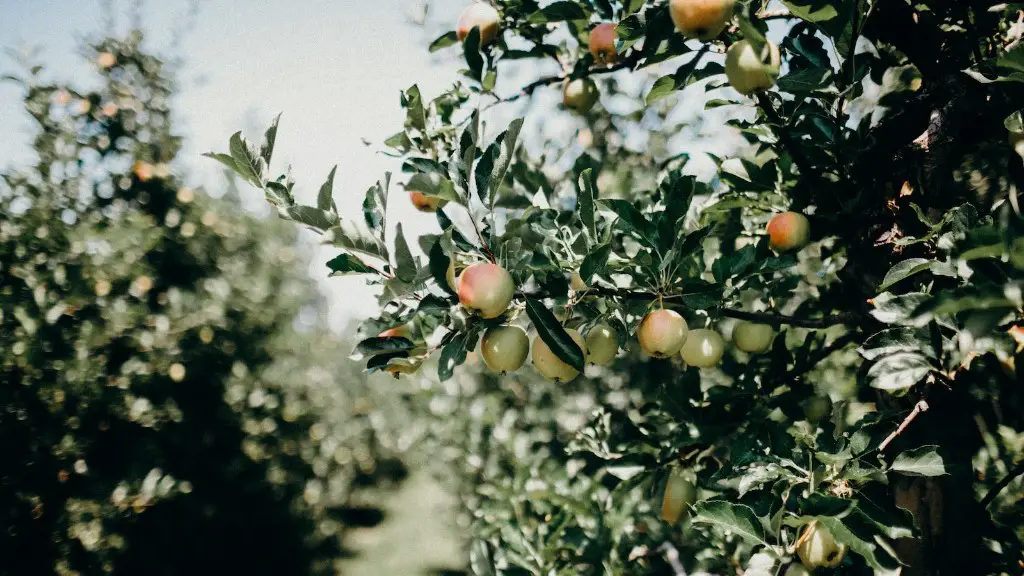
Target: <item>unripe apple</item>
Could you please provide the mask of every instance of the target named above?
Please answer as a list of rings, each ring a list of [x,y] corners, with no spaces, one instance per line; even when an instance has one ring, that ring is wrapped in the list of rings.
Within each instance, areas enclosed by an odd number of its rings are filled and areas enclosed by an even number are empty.
[[[662,505],[662,520],[674,525],[688,509],[688,507],[696,502],[697,494],[696,486],[688,477],[687,471],[679,468],[672,469],[666,482]]]
[[[840,564],[846,554],[846,546],[836,542],[833,536],[826,527],[815,521],[808,525],[804,535],[800,538],[804,541],[797,547],[797,554],[806,568],[813,569],[821,567],[834,568]]]
[[[578,271],[573,271],[571,275],[570,282],[570,286],[573,291],[580,292],[587,290],[589,287],[583,280],[581,276]]]
[[[589,111],[599,99],[599,91],[593,80],[589,78],[580,78],[565,82],[563,89],[563,102],[565,106],[579,113],[583,114]]]
[[[511,304],[515,288],[513,280],[510,274],[500,266],[492,263],[476,263],[463,270],[458,280],[458,295],[460,303],[466,308],[477,313],[484,318],[488,319],[495,318],[503,314]]]
[[[779,73],[779,67],[781,63],[779,48],[775,44],[766,41],[760,53],[746,40],[741,40],[731,45],[727,52],[725,69],[727,78],[731,86],[742,94],[748,95],[760,90],[764,90],[772,87]]]
[[[1024,130],[1010,130],[1008,134],[1009,143],[1016,153],[1022,157],[1024,157]]]
[[[801,249],[808,243],[810,234],[809,220],[802,214],[796,212],[788,211],[773,217],[768,224],[767,229],[770,247],[777,252],[784,252]]]
[[[517,326],[504,325],[490,328],[484,333],[481,343],[481,354],[485,363],[491,370],[502,374],[515,371],[521,367],[525,361],[529,351],[529,339],[525,331]]]
[[[464,41],[474,27],[478,27],[480,31],[480,42],[481,46],[489,44],[496,39],[500,30],[500,16],[496,9],[487,3],[475,2],[464,9],[457,22],[456,34],[459,41]]]
[[[774,331],[772,327],[768,325],[752,323],[743,321],[737,324],[733,330],[733,342],[739,350],[749,353],[762,353],[768,350],[771,346],[774,335]]]
[[[785,572],[783,576],[811,576],[810,572],[802,564],[796,563],[792,563]]]
[[[602,322],[592,327],[586,337],[587,361],[593,364],[604,366],[610,364],[615,358],[618,352],[618,335],[616,330],[608,324]]]
[[[670,15],[675,26],[684,36],[705,41],[711,40],[720,34],[732,16],[735,0],[671,0],[669,4]]]
[[[578,370],[561,360],[538,335],[534,340],[532,348],[532,362],[539,373],[544,377],[550,380],[563,383],[571,381],[579,374]],[[573,329],[565,330],[586,355],[587,348],[584,340],[577,330]]]
[[[723,339],[716,331],[708,329],[696,329],[689,332],[681,351],[681,355],[684,361],[690,366],[701,368],[708,368],[717,365],[722,359],[725,347]]]
[[[457,292],[456,271],[455,264],[455,260],[450,260],[446,273],[445,277],[447,283],[451,290]]]
[[[831,399],[827,396],[814,396],[807,399],[801,404],[807,421],[812,424],[817,425],[822,419],[826,418],[831,414],[832,408],[832,404]]]
[[[637,331],[637,335],[640,345],[645,352],[657,358],[667,358],[679,353],[687,338],[688,327],[684,318],[673,310],[660,309],[649,312],[640,323]]]
[[[427,213],[434,213],[437,209],[442,207],[447,204],[447,200],[435,197],[428,196],[421,192],[417,191],[410,191],[410,200],[417,210]]]
[[[617,58],[617,51],[616,46],[617,36],[616,25],[612,23],[601,23],[591,30],[589,40],[589,50],[597,63],[613,64]]]

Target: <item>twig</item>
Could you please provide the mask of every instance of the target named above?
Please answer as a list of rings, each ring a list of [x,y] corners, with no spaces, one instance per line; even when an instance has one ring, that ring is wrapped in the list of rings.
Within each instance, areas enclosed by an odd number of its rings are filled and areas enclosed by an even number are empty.
[[[658,547],[658,551],[662,553],[674,572],[674,576],[687,576],[685,568],[680,561],[678,549],[669,541],[666,541]]]
[[[778,19],[782,19],[794,17],[789,10],[785,8],[773,10],[764,10],[757,13],[756,17],[762,20]]]
[[[1024,474],[1024,460],[1015,466],[1007,475],[994,486],[989,491],[980,502],[981,507],[984,508],[988,506],[1002,490],[1006,487],[1016,478]]]
[[[505,103],[515,101],[522,97],[532,95],[535,90],[541,87],[562,82],[572,77],[571,73],[541,77],[527,84],[518,92],[510,96],[498,100],[498,103]],[[586,74],[577,77],[587,77],[596,75],[612,73],[616,71],[628,68],[632,68],[639,63],[639,57],[638,53],[634,53],[634,55],[610,67],[597,67],[589,69]]]
[[[878,447],[878,451],[881,452],[900,434],[904,431],[904,430],[920,413],[925,412],[930,408],[926,401],[920,400],[911,412],[903,421],[896,430],[889,435]]]
[[[784,373],[774,380],[792,380],[812,370],[821,362],[834,353],[844,348],[851,343],[858,341],[862,336],[861,332],[853,331],[842,335],[837,338],[830,344],[809,355],[803,363],[789,371]]]

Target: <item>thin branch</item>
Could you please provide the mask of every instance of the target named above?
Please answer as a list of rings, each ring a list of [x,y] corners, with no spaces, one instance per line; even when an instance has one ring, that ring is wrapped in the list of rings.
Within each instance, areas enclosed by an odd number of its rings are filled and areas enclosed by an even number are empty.
[[[889,435],[878,447],[878,451],[881,452],[899,435],[922,413],[927,411],[930,408],[926,401],[920,400],[911,412],[903,421],[896,430]]]
[[[819,363],[823,361],[834,353],[859,340],[862,336],[861,332],[852,331],[838,337],[831,343],[810,354],[802,364],[783,374],[782,378],[791,380],[808,372],[815,368]]]
[[[1016,478],[1024,474],[1024,460],[1015,466],[1009,473],[994,486],[989,491],[983,498],[980,503],[981,507],[984,508],[991,504],[999,493],[1011,483]]]
[[[541,87],[560,83],[572,77],[572,74],[561,74],[559,75],[545,76],[533,81],[526,85],[518,92],[512,95],[498,100],[498,103],[504,103],[511,102],[523,97],[532,95],[534,91]],[[602,74],[606,74],[629,68],[631,69],[639,63],[639,53],[635,52],[632,56],[610,67],[597,67],[589,69],[584,75],[578,77],[588,77]]]
[[[680,561],[678,549],[669,541],[666,541],[657,548],[664,555],[665,559],[672,569],[674,573],[674,576],[687,576],[685,568]]]

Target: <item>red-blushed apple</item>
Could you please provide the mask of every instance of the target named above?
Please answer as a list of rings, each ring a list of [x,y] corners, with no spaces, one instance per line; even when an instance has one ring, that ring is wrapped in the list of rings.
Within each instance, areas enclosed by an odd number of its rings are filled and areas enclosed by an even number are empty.
[[[593,364],[598,365],[605,366],[611,363],[617,355],[618,351],[618,333],[613,327],[606,323],[601,322],[590,329],[586,336],[587,361]]]
[[[421,192],[417,191],[410,191],[409,193],[411,201],[415,208],[421,212],[430,213],[436,212],[438,208],[440,208],[447,204],[447,201],[440,198],[428,196]]]
[[[544,377],[553,381],[563,383],[571,381],[579,375],[579,371],[563,361],[554,353],[541,337],[537,335],[534,339],[532,347],[532,362],[539,373]],[[578,331],[574,329],[565,330],[586,355],[587,348],[585,341]]]
[[[740,40],[730,46],[727,52],[725,69],[727,78],[731,86],[741,94],[748,95],[760,90],[765,90],[773,86],[778,76],[781,59],[778,46],[770,42],[766,42],[761,51],[757,51],[747,40]]]
[[[658,309],[648,313],[641,322],[637,330],[637,335],[641,348],[650,355],[659,358],[667,358],[679,353],[686,340],[688,332],[688,327],[684,318],[675,311],[664,309]]]
[[[771,346],[774,335],[774,331],[771,326],[743,321],[736,324],[733,330],[732,337],[734,343],[739,350],[749,353],[762,353],[768,350]]]
[[[458,279],[458,295],[460,303],[467,309],[476,313],[486,319],[495,318],[502,315],[508,308],[513,298],[515,287],[511,275],[502,267],[489,262],[472,264],[463,271]]]
[[[724,342],[722,338],[716,331],[709,329],[696,329],[689,332],[680,353],[682,358],[687,365],[700,368],[708,368],[717,365],[722,359],[724,352]]]
[[[456,32],[459,42],[464,41],[474,27],[478,27],[480,31],[480,42],[481,46],[489,44],[497,38],[500,30],[500,16],[496,9],[484,2],[475,2],[463,10],[457,22]]]
[[[662,505],[662,519],[670,524],[675,524],[688,511],[689,507],[695,503],[697,498],[697,488],[690,478],[690,474],[688,470],[676,467],[671,470],[666,482]]]
[[[504,325],[490,328],[484,333],[481,342],[481,355],[488,368],[495,372],[503,374],[517,370],[523,365],[529,352],[530,342],[525,330],[517,326]]]
[[[563,87],[563,102],[566,107],[582,114],[586,113],[595,105],[599,98],[599,91],[593,80],[589,78],[580,78],[578,79],[566,81]]]
[[[107,52],[103,52],[98,55],[96,62],[98,66],[104,69],[108,69],[112,67],[116,64],[117,58],[113,53]]]
[[[589,50],[597,63],[602,64],[613,64],[617,58],[617,50],[616,46],[617,36],[616,25],[612,23],[601,23],[591,30],[589,38]]]
[[[778,252],[784,252],[798,250],[807,245],[810,235],[810,227],[808,219],[801,213],[789,211],[773,217],[769,222],[766,230],[769,237],[769,244],[772,249]]]
[[[671,0],[669,4],[670,16],[677,30],[686,37],[706,41],[713,39],[719,35],[732,17],[735,0]]]
[[[797,554],[805,567],[811,569],[823,567],[828,568],[834,568],[840,564],[846,554],[846,546],[836,542],[833,536],[827,528],[816,521],[811,521],[800,538],[801,543],[797,548]]]
[[[383,338],[400,337],[412,340],[412,327],[408,324],[404,324],[382,331],[378,336]]]

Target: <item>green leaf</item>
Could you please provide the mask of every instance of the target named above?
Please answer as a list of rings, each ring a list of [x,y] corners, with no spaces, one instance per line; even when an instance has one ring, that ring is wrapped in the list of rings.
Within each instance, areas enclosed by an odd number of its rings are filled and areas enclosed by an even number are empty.
[[[900,566],[899,561],[880,542],[874,534],[877,530],[860,514],[850,514],[841,517],[831,516],[818,516],[814,518],[829,530],[837,542],[844,544],[851,550],[864,558],[867,564],[877,570],[886,570],[890,571]]]
[[[570,1],[558,1],[532,13],[528,18],[528,22],[532,24],[541,24],[552,22],[575,20],[584,20],[589,18],[589,14],[578,3]]]
[[[332,270],[330,276],[340,276],[350,274],[376,273],[376,271],[365,264],[355,256],[343,253],[327,262],[327,266]]]
[[[411,157],[406,159],[403,165],[403,171],[410,172],[419,172],[434,173],[447,176],[448,170],[443,164],[434,160],[426,158]]]
[[[861,356],[870,361],[876,360],[880,357],[901,352],[929,352],[931,348],[929,332],[925,329],[909,327],[898,327],[887,329],[877,333],[868,338],[858,350]]]
[[[625,200],[617,199],[608,199],[599,201],[599,205],[604,205],[618,216],[618,222],[628,231],[635,233],[642,242],[646,245],[653,248],[655,244],[653,240],[654,234],[654,228],[652,223],[631,203]]]
[[[478,81],[482,80],[482,72],[484,64],[484,60],[480,50],[480,39],[481,39],[479,27],[476,26],[470,31],[463,42],[464,56],[470,71],[472,78]]]
[[[417,272],[417,266],[403,233],[402,226],[400,222],[396,227],[395,247],[396,267],[396,276],[405,282],[411,282],[415,279]]]
[[[447,273],[451,260],[442,247],[440,240],[434,242],[428,253],[428,265],[431,275],[440,288],[449,294],[455,295],[453,288],[448,284]]]
[[[442,382],[450,379],[454,372],[454,369],[465,362],[470,342],[470,333],[465,332],[457,333],[442,349],[438,363],[438,374],[439,378]]]
[[[457,35],[455,31],[450,31],[445,33],[430,43],[429,48],[429,52],[433,53],[458,43]]]
[[[580,218],[584,225],[589,235],[589,240],[594,241],[597,235],[596,228],[596,224],[595,201],[598,195],[596,183],[593,177],[593,172],[591,168],[587,168],[580,175],[578,182],[579,187],[577,207]]]
[[[541,338],[560,359],[579,371],[583,372],[585,359],[581,349],[565,330],[554,314],[543,305],[538,299],[526,298],[526,312]]]
[[[790,12],[795,16],[809,22],[816,23],[824,22],[837,17],[838,13],[832,0],[781,0],[783,5],[789,8]]]
[[[589,283],[595,274],[603,273],[606,267],[611,251],[611,245],[604,244],[590,251],[584,258],[579,270],[580,277],[585,283]]]
[[[257,186],[262,186],[262,159],[253,156],[240,132],[240,131],[232,135],[229,142],[229,150],[236,163],[238,173],[244,178]]]
[[[792,93],[803,93],[825,88],[831,84],[831,69],[827,67],[823,66],[822,67],[810,68],[790,73],[780,78],[777,83],[777,87],[781,91]]]
[[[492,157],[491,169],[488,175],[487,186],[489,190],[487,197],[488,204],[493,208],[497,194],[505,178],[513,159],[519,135],[524,123],[524,118],[517,118],[511,122],[507,130],[499,136],[496,142],[499,147]]]
[[[390,182],[390,173],[385,173],[384,179],[379,181],[368,189],[364,198],[363,207],[364,220],[371,231],[376,232],[378,237],[383,241],[386,225],[387,199],[388,190]]]
[[[279,113],[272,122],[265,132],[260,147],[260,155],[263,160],[265,165],[269,167],[271,160],[274,147],[281,113]]]
[[[706,500],[693,505],[696,511],[692,522],[715,525],[722,529],[733,533],[754,544],[769,546],[764,528],[751,508],[745,505],[733,503],[721,500]]]
[[[325,183],[321,187],[318,195],[317,206],[321,211],[332,211],[337,214],[336,206],[333,201],[333,184],[337,168],[336,164],[330,172]]]
[[[410,340],[403,337],[373,337],[363,340],[357,344],[356,349],[359,353],[366,355],[374,355],[384,353],[396,352],[412,350],[416,345]]]
[[[403,105],[407,110],[407,115],[405,123],[406,128],[410,127],[423,131],[426,127],[426,113],[420,91],[417,85],[413,85],[402,94]]]
[[[334,214],[311,206],[299,205],[287,207],[286,213],[289,218],[312,228],[322,230],[327,230],[338,223],[338,217]]]
[[[890,467],[890,470],[906,475],[928,477],[947,475],[942,457],[937,452],[937,446],[927,445],[905,451],[897,456]]]
[[[448,178],[432,173],[418,173],[411,176],[405,187],[407,191],[418,191],[429,197],[434,197],[462,204],[464,201],[455,191],[453,183]]]
[[[470,548],[469,554],[470,566],[474,576],[496,576],[494,569],[494,563],[491,557],[490,550],[486,540],[480,539],[474,539]]]
[[[899,324],[906,323],[914,317],[914,312],[933,297],[929,294],[918,292],[896,295],[886,292],[874,298],[873,302],[875,309],[870,312],[873,317],[879,321],[888,324]]]
[[[898,263],[887,272],[882,283],[878,288],[879,292],[885,291],[890,287],[900,281],[918,273],[929,270],[933,264],[932,260],[921,258],[912,258]]]
[[[325,241],[341,248],[375,257],[384,261],[388,261],[388,252],[385,246],[378,240],[359,228],[351,221],[343,221],[328,231]]]
[[[922,354],[915,352],[900,352],[882,358],[870,367],[867,373],[867,377],[871,387],[892,392],[896,392],[908,389],[922,380],[933,368],[931,362]]]

